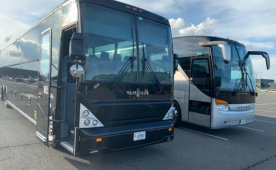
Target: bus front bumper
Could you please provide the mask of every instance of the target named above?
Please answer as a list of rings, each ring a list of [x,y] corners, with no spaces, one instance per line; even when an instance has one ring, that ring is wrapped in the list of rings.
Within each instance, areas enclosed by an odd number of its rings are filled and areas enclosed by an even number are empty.
[[[171,121],[161,121],[159,122],[147,123],[131,125],[111,127],[92,129],[78,129],[79,133],[79,139],[77,147],[80,154],[92,153],[96,151],[103,150],[109,150],[113,151],[138,147],[154,144],[165,142],[169,141],[174,139],[174,135],[173,122]],[[145,139],[134,141],[134,132],[145,132]]]
[[[211,126],[212,129],[217,129],[230,127],[235,126],[244,125],[250,123],[252,123],[254,120],[254,110],[248,110],[250,111],[228,112],[222,112],[222,111],[215,113],[211,119],[212,119]]]

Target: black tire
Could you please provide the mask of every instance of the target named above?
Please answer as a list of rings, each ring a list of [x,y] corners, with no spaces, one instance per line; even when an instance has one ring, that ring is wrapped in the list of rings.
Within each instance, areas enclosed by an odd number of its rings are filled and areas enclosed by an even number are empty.
[[[4,86],[1,86],[1,101],[4,101]]]
[[[181,123],[181,110],[179,105],[175,100],[174,106],[176,110],[176,112],[174,118],[174,127],[179,127]]]
[[[13,109],[13,107],[6,102],[5,103],[6,108],[11,109]]]

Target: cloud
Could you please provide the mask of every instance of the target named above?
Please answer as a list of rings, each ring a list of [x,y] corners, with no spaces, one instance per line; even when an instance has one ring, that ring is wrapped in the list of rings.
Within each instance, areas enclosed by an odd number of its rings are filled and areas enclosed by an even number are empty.
[[[196,35],[212,35],[214,30],[214,24],[216,24],[218,20],[213,18],[208,17],[206,20],[197,25],[191,24],[190,26],[186,26],[186,25],[183,18],[171,19],[169,20],[171,25],[172,31],[172,33],[174,37],[179,36]]]
[[[276,80],[276,55],[272,55],[271,57],[270,55],[270,70],[267,70],[266,67],[265,60],[264,58],[260,56],[256,57],[252,57],[251,59],[253,64],[255,74],[256,72],[257,74],[257,78],[263,78],[272,79]]]
[[[7,36],[5,39],[6,44],[7,43],[11,40],[12,36]]]
[[[29,29],[38,22],[60,4],[64,1],[62,0],[46,0],[48,1],[38,0],[34,1],[28,0],[10,0],[3,3],[1,3],[0,10],[0,19],[1,23],[0,32],[0,49],[4,48]]]
[[[275,48],[275,43],[273,42],[257,42],[245,40],[240,40],[239,42],[243,43],[247,48],[247,50],[270,50]]]
[[[16,20],[8,16],[6,16],[0,15],[0,20],[2,23],[0,29],[0,49],[1,49],[5,48],[8,44],[15,40],[18,36],[22,35],[24,32],[25,31],[31,27],[31,25],[26,24],[19,20]]]

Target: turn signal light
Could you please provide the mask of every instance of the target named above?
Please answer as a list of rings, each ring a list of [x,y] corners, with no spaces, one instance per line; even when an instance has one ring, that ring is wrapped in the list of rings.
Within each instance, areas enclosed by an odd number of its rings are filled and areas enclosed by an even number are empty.
[[[172,131],[172,128],[169,128],[168,131]]]
[[[97,137],[96,142],[102,142],[102,138],[98,138]]]
[[[218,105],[228,105],[229,103],[228,102],[223,100],[215,99],[215,103]]]

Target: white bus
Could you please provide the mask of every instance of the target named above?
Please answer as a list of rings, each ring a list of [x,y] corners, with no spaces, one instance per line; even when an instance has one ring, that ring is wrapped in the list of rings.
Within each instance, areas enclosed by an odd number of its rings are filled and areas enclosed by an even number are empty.
[[[256,83],[252,63],[249,55],[260,55],[265,57],[267,69],[270,69],[270,60],[267,52],[255,51],[247,51],[244,45],[236,41],[215,37],[201,36],[174,37],[174,52],[178,54],[179,60],[178,70],[175,75],[174,93],[175,105],[177,110],[175,122],[175,125],[179,125],[180,122],[186,122],[214,129],[224,128],[239,125],[243,125],[254,121],[256,89]]]

